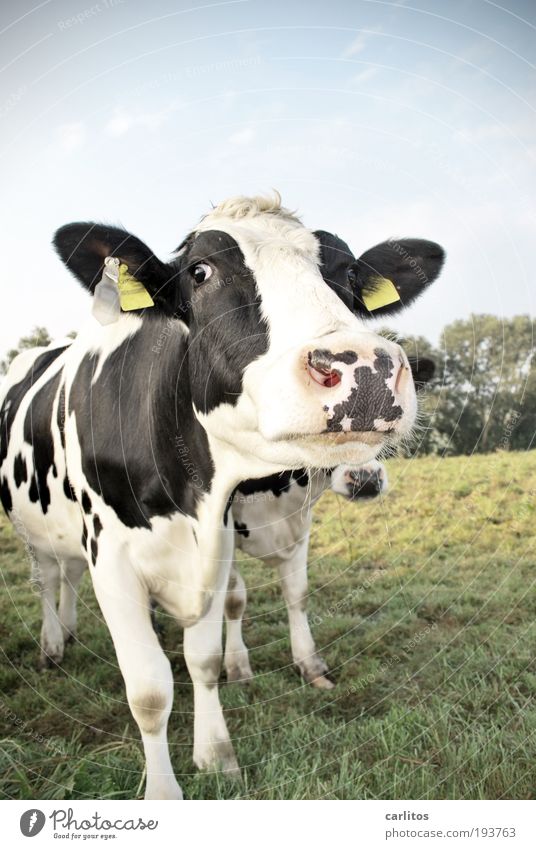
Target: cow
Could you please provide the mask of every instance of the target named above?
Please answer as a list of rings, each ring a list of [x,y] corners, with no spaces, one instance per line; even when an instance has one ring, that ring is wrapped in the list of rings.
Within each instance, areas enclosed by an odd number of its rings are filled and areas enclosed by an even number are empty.
[[[319,689],[332,689],[334,684],[326,663],[317,652],[307,616],[309,534],[312,523],[312,508],[328,489],[350,501],[370,500],[386,492],[388,485],[387,473],[384,464],[374,460],[361,467],[342,465],[332,469],[288,471],[239,484],[233,497],[232,510],[235,533],[235,547],[277,569],[288,616],[292,656],[294,664],[304,681]],[[231,569],[225,606],[226,632],[224,662],[227,681],[245,683],[253,677],[248,650],[243,640],[242,623],[247,601],[246,588],[235,559]]]
[[[158,259],[142,241],[121,228],[89,222],[73,223],[58,229],[53,242],[62,262],[94,297],[95,314],[70,345],[58,345],[15,359],[0,395],[0,496],[6,512],[33,551],[42,588],[43,626],[41,640],[43,656],[54,660],[62,656],[64,641],[74,631],[71,600],[87,562],[95,593],[112,638],[132,714],[140,731],[146,759],[146,799],[183,798],[170,761],[166,732],[174,695],[171,668],[150,622],[150,599],[154,600],[184,628],[184,656],[194,688],[194,762],[198,768],[240,774],[218,696],[223,612],[235,540],[230,499],[238,483],[287,470],[367,463],[385,447],[396,446],[411,433],[416,413],[416,397],[408,359],[399,344],[366,330],[359,317],[406,307],[439,275],[444,253],[437,244],[417,239],[383,243],[363,254],[337,284],[330,286],[321,275],[321,240],[275,198],[232,198],[213,207],[189,233],[169,263]]]

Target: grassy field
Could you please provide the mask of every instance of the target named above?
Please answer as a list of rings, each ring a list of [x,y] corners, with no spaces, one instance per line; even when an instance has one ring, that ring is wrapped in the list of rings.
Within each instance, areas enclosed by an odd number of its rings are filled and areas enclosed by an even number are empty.
[[[382,503],[346,504],[329,493],[317,507],[311,547],[310,606],[317,645],[333,670],[338,686],[331,692],[319,692],[302,684],[291,666],[285,610],[273,574],[255,560],[242,563],[250,592],[249,617],[245,630],[256,677],[249,686],[222,685],[221,696],[245,782],[240,788],[215,775],[195,774],[192,764],[192,697],[181,649],[181,631],[159,613],[165,647],[172,661],[176,684],[170,739],[174,767],[187,798],[515,798],[536,798],[536,597],[535,532],[536,452],[445,459],[430,458],[389,462],[391,490]],[[0,797],[5,798],[134,798],[143,793],[143,758],[137,732],[126,703],[113,649],[86,575],[81,592],[79,642],[69,647],[62,667],[38,673],[39,602],[30,585],[25,552],[5,519],[0,525],[1,616],[0,644],[4,657],[0,669]]]

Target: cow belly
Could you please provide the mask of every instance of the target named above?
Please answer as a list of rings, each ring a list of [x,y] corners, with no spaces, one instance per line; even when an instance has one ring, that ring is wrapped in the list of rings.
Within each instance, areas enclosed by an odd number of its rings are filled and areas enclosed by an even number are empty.
[[[39,502],[35,503],[30,500],[28,486],[11,487],[12,510],[10,517],[17,532],[23,541],[40,551],[50,554],[60,560],[82,556],[81,539],[82,525],[80,509],[77,503],[66,499],[63,490],[63,483],[49,475],[50,503],[45,514]]]
[[[301,491],[299,503],[295,504],[297,499],[279,500],[268,505],[233,504],[233,518],[237,532],[235,536],[235,543],[244,553],[267,562],[276,564],[293,556],[296,547],[308,533],[310,525],[310,510],[305,493]]]

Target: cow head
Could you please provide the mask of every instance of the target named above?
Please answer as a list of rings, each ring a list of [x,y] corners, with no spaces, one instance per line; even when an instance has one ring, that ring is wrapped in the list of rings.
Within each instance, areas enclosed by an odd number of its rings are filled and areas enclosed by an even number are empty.
[[[91,292],[102,275],[104,258],[114,256],[149,293],[155,306],[142,312],[143,321],[161,321],[170,316],[188,327],[188,353],[178,368],[187,369],[194,409],[210,438],[264,463],[269,469],[367,462],[386,444],[394,444],[411,431],[416,411],[415,391],[409,361],[398,344],[367,331],[361,319],[365,314],[367,294],[374,292],[379,280],[388,278],[398,294],[397,303],[385,312],[399,310],[412,301],[439,272],[444,254],[436,244],[408,240],[371,249],[357,261],[336,237],[311,232],[276,199],[234,198],[215,207],[185,239],[172,263],[161,262],[139,239],[117,228],[85,223],[68,225],[57,232],[54,243],[62,259]]]

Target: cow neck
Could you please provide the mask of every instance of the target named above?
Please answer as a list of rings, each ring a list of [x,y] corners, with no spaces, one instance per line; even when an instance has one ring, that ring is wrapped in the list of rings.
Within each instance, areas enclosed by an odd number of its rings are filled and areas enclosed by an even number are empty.
[[[199,561],[198,577],[201,589],[211,594],[218,577],[224,552],[224,533],[232,526],[228,515],[230,499],[236,483],[236,458],[231,450],[221,451],[219,444],[213,442],[195,412],[191,389],[192,371],[189,360],[188,333],[182,322],[175,320],[165,355],[160,361],[153,391],[153,419],[162,438],[169,444],[171,438],[178,462],[177,475],[181,481],[186,470],[189,484],[197,489],[194,515]]]

